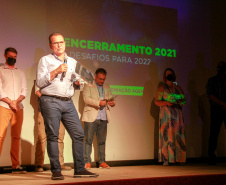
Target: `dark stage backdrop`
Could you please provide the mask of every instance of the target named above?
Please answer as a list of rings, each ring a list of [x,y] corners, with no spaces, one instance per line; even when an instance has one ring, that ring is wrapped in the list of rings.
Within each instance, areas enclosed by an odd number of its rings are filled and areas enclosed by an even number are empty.
[[[0,32],[0,50],[2,54],[0,58],[0,64],[4,63],[3,51],[7,47],[12,46],[18,50],[17,66],[24,70],[27,78],[28,95],[24,101],[24,121],[21,138],[21,158],[22,164],[34,164],[35,140],[37,136],[37,98],[34,93],[34,81],[36,77],[37,65],[41,57],[51,52],[48,45],[48,36],[53,32],[61,32],[65,37],[67,54],[79,62],[80,71],[88,80],[92,80],[91,75],[99,67],[105,68],[108,72],[106,82],[110,84],[112,92],[116,96],[116,106],[111,109],[111,122],[108,126],[108,131],[106,153],[106,160],[111,161],[153,159],[158,157],[158,116],[159,108],[154,105],[154,97],[159,83],[162,79],[164,68],[171,67],[176,71],[177,81],[184,91],[188,101],[183,110],[186,128],[187,157],[206,157],[209,129],[209,105],[205,90],[205,85],[208,78],[214,74],[216,61],[211,60],[211,7],[209,1],[183,1],[176,0],[170,1],[141,0],[126,1],[112,0],[32,0],[9,0],[1,1]],[[0,166],[7,166],[11,164],[9,155],[10,137],[10,130],[9,128],[0,159]],[[77,90],[73,100],[78,111],[81,116],[84,106],[82,91]],[[67,133],[65,139],[65,162],[72,162],[71,141]],[[221,157],[225,155],[225,147],[219,147],[218,152]],[[225,146],[224,132],[220,134],[221,146]],[[96,158],[97,145],[93,146],[92,160]],[[50,163],[46,154],[45,163]]]

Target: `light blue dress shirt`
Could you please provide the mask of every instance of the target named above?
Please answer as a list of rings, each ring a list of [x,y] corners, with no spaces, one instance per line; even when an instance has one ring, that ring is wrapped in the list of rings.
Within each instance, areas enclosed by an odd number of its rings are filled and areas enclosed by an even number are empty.
[[[96,119],[99,120],[107,120],[106,110],[105,106],[100,106],[100,108]],[[100,101],[102,98],[102,101],[105,97],[103,86],[101,86],[96,83],[99,94]]]
[[[62,73],[57,75],[51,82],[50,79],[50,73],[64,63],[64,62],[59,59],[55,54],[50,54],[41,58],[38,65],[37,74],[37,79],[36,83],[39,88],[41,89],[41,93],[44,95],[55,96],[66,97],[70,98],[74,95],[74,91],[73,80],[75,79],[79,79],[80,77],[81,76],[74,72],[76,67],[77,61],[71,57],[67,57],[67,61],[68,69],[64,78],[62,78]]]

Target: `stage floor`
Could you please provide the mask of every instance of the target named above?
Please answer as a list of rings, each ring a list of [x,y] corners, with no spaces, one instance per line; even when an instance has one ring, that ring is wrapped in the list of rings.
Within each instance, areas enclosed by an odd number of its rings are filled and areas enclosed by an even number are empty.
[[[166,166],[158,165],[136,166],[128,166],[112,167],[109,169],[103,169],[93,168],[89,171],[93,172],[98,173],[100,177],[94,178],[73,178],[73,174],[74,170],[68,171],[64,171],[61,173],[65,176],[64,180],[55,181],[51,180],[51,171],[45,171],[40,173],[34,172],[29,172],[26,174],[13,174],[9,173],[5,174],[0,174],[0,185],[39,185],[64,183],[96,181],[126,179],[142,178],[163,177],[177,176],[198,175],[222,174],[226,174],[226,164],[222,163],[215,166],[212,166],[204,164],[188,164],[184,166]]]

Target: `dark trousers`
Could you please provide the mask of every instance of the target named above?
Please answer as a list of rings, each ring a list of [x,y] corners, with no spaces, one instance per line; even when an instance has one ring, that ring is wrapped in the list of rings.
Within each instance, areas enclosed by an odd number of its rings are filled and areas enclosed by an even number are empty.
[[[72,148],[74,163],[74,172],[80,172],[84,170],[83,146],[84,131],[81,124],[76,110],[72,101],[73,100],[64,101],[52,97],[46,96],[41,96],[41,111],[44,119],[45,129],[47,137],[47,150],[49,157],[51,166],[51,170],[53,173],[57,171],[61,171],[61,166],[59,160],[59,152],[58,143],[59,133],[60,122],[61,120],[65,128],[70,136],[72,140]]]
[[[210,111],[210,129],[209,146],[208,153],[210,158],[216,158],[215,152],[217,147],[218,138],[221,127],[223,122],[226,124],[226,111],[221,108],[222,107],[216,106],[211,106]]]
[[[85,163],[91,163],[91,158],[90,156],[92,152],[92,145],[95,133],[96,133],[97,140],[98,152],[99,164],[102,164],[100,163],[105,162],[105,148],[107,132],[107,120],[96,120],[93,122],[84,122],[85,143],[84,152],[84,159]]]

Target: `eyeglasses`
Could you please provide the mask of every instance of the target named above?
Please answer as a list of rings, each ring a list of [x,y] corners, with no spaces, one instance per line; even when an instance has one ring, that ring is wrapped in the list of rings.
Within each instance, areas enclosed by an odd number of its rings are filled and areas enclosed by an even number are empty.
[[[99,80],[104,81],[105,81],[106,78],[101,78],[97,77]]]
[[[66,43],[63,41],[59,42],[55,42],[50,44],[57,45],[62,45]]]

